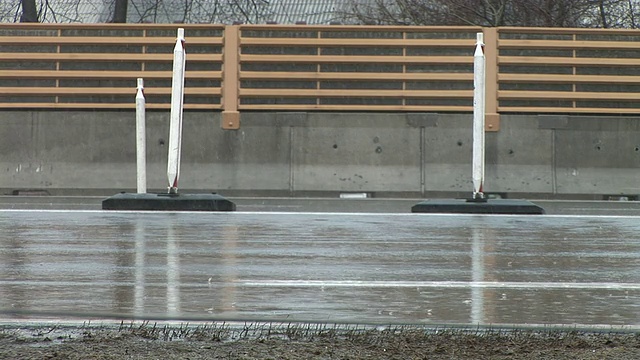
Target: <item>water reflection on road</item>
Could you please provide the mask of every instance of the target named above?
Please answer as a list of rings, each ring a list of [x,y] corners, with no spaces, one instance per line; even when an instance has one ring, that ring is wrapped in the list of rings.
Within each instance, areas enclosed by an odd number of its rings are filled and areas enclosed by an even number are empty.
[[[10,311],[74,312],[79,314],[110,313],[142,317],[158,316],[216,318],[402,323],[640,325],[640,223],[638,217],[504,216],[469,216],[401,214],[260,213],[174,213],[74,211],[7,211],[0,211],[0,309],[5,310],[4,319],[11,318]]]

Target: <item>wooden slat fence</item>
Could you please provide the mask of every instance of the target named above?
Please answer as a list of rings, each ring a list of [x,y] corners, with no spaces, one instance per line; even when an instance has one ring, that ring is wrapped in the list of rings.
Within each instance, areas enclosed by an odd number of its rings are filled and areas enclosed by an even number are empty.
[[[473,58],[468,55],[474,44],[477,31],[482,29],[462,28],[391,27],[382,29],[378,27],[305,27],[303,31],[295,27],[246,26],[240,29],[240,67],[239,110],[255,110],[285,109],[306,110],[412,111],[472,111],[472,68]]]
[[[170,105],[173,49],[176,39],[176,25],[139,25],[13,24],[0,24],[0,108],[26,109],[31,108],[134,109],[136,78],[141,77],[145,79],[145,93],[148,108],[168,109]],[[185,84],[185,109],[221,109],[221,97],[223,26],[185,25],[189,56]]]
[[[499,101],[498,112],[535,113],[630,114],[640,114],[640,30],[580,29],[499,28],[498,48],[499,54],[497,61],[499,67],[497,97]]]
[[[172,55],[177,27],[185,27],[187,58],[185,109],[223,111],[223,128],[239,127],[239,114],[244,111],[362,111],[471,112],[473,89],[473,52],[477,32],[484,31],[487,57],[487,130],[499,130],[499,114],[522,113],[640,114],[640,102],[636,101],[640,85],[640,30],[447,27],[260,25],[124,24],[0,24],[0,109],[50,108],[57,109],[134,109],[135,78],[144,77],[148,108],[168,109],[170,104]]]

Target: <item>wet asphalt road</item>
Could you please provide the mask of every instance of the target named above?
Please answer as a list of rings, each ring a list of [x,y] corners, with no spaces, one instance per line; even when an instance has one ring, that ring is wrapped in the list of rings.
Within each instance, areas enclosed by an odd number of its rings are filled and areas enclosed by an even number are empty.
[[[368,213],[410,213],[411,207],[424,199],[389,198],[344,199],[336,198],[273,198],[229,197],[237,206],[237,210],[243,212],[251,211],[256,212],[345,212]],[[621,215],[640,216],[640,201],[603,201],[567,200],[563,201],[551,200],[531,200],[536,204],[544,208],[548,215],[603,215],[612,216]],[[0,209],[25,209],[42,210],[46,209],[67,210],[101,210],[101,203],[107,196],[0,196]]]
[[[295,200],[236,200],[238,213],[107,212],[96,210],[80,210],[96,205],[90,200],[50,201],[51,207],[43,206],[47,199],[11,199],[0,199],[0,307],[3,321],[18,321],[49,316],[56,319],[78,319],[99,318],[107,314],[122,317],[214,320],[305,321],[371,323],[468,324],[559,324],[640,326],[640,220],[636,203],[601,202],[592,207],[582,202],[540,203],[551,214],[550,208],[579,215],[510,216],[446,215],[409,214],[404,205],[411,206],[412,200],[396,200],[382,208],[373,201]],[[364,207],[366,213],[351,212]]]

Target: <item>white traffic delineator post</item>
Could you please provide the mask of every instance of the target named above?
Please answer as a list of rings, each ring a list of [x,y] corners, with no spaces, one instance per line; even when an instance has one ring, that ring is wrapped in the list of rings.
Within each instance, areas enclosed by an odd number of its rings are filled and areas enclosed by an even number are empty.
[[[186,55],[184,47],[185,40],[183,28],[179,28],[177,32],[177,40],[174,48],[173,67],[170,119],[170,126],[167,175],[168,177],[168,193],[177,195],[180,166],[180,161],[182,133],[182,119],[184,91],[185,67]]]
[[[472,170],[473,192],[473,199],[479,200],[484,199],[483,189],[485,161],[485,79],[485,57],[483,49],[484,44],[483,33],[477,33],[477,39],[474,57],[474,89],[473,112],[473,147]]]
[[[178,184],[180,164],[182,129],[182,120],[186,57],[184,47],[184,28],[179,28],[174,53],[172,84],[168,162],[167,172],[169,187],[168,193],[146,193],[145,155],[144,112],[145,105],[143,81],[138,78],[138,91],[136,97],[136,114],[138,170],[138,193],[134,194],[123,192],[110,197],[102,201],[102,210],[155,211],[235,211],[237,207],[234,203],[215,193],[199,194],[178,194]]]
[[[138,78],[137,81],[136,108],[136,138],[137,160],[137,193],[142,194],[147,193],[146,176],[146,125],[145,114],[146,101],[144,95],[144,83],[142,78]]]
[[[471,199],[432,199],[421,202],[411,207],[411,213],[456,213],[479,214],[545,214],[544,209],[526,200],[494,199],[487,199],[484,193],[485,143],[485,62],[483,33],[478,33],[474,55],[474,83],[473,116],[473,144],[472,167],[473,195]]]

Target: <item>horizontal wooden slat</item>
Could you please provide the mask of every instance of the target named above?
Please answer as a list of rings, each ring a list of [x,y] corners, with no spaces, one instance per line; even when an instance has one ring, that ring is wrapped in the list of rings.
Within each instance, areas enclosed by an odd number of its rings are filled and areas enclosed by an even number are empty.
[[[225,26],[221,24],[175,24],[123,23],[36,23],[0,23],[0,29],[14,29],[19,26],[20,29],[43,30],[49,29],[52,30],[113,30],[144,30],[148,31],[161,30],[176,30],[180,28],[199,30],[224,30]]]
[[[400,80],[404,81],[415,80],[450,81],[469,81],[473,80],[473,73],[377,73],[363,72],[359,73],[341,72],[266,72],[240,71],[240,79],[245,80],[306,80],[368,80],[372,81],[385,80]]]
[[[83,96],[84,95],[126,95],[135,93],[136,89],[132,87],[77,87],[0,87],[0,95],[15,96],[38,95],[48,95],[52,96],[65,95]],[[186,95],[221,95],[221,89],[209,87],[188,87],[184,89]],[[144,89],[145,95],[171,95],[171,87],[150,87]]]
[[[12,71],[0,70],[0,78],[11,79],[104,79],[133,79],[137,78],[152,79],[172,79],[172,71],[92,71],[88,70],[68,71],[42,70],[14,70]],[[222,71],[186,71],[185,78],[208,79],[221,79]]]
[[[603,100],[638,101],[640,97],[637,93],[604,92],[587,92],[555,91],[526,91],[498,90],[498,99],[513,99],[536,100]]]
[[[640,66],[640,58],[584,58],[562,57],[553,57],[503,56],[498,56],[498,65],[533,65],[546,66],[550,65],[571,66]]]
[[[473,98],[473,90],[380,90],[358,89],[345,90],[339,89],[252,89],[242,88],[239,90],[240,96],[253,97],[369,97],[373,98],[386,97],[425,98]]]
[[[515,82],[538,83],[551,83],[560,84],[564,83],[569,84],[587,83],[596,84],[640,84],[640,76],[621,76],[599,75],[576,75],[542,74],[524,74],[502,73],[498,75],[499,81],[504,83]]]
[[[241,40],[241,45],[261,46],[306,47],[326,47],[330,46],[349,47],[445,47],[449,48],[458,47],[473,48],[476,39],[451,39],[444,41],[441,39],[372,39],[350,38],[251,38],[243,37]]]
[[[504,49],[586,49],[603,50],[616,49],[621,50],[636,49],[640,49],[640,43],[636,42],[622,41],[597,41],[545,40],[506,40],[502,39],[498,41],[499,48]]]
[[[557,107],[519,107],[499,106],[497,110],[501,113],[574,113],[597,114],[609,114],[613,113],[618,114],[640,114],[640,108],[605,108],[581,107],[577,108]]]
[[[241,30],[256,31],[317,31],[330,32],[334,31],[345,32],[355,32],[359,33],[366,32],[389,32],[410,33],[414,32],[421,33],[475,33],[483,30],[477,26],[432,26],[380,25],[304,25],[278,24],[247,24],[241,26]]]
[[[0,53],[0,61],[40,61],[44,62],[63,61],[80,61],[111,62],[116,61],[145,62],[172,62],[173,58],[173,53],[161,54],[118,53]],[[222,54],[187,54],[187,62],[222,62]]]
[[[369,111],[373,110],[380,111],[418,111],[422,112],[426,111],[437,112],[467,112],[472,111],[472,106],[465,107],[463,106],[436,106],[388,105],[300,105],[264,104],[253,104],[247,105],[239,104],[239,110],[313,110],[336,111]]]
[[[390,63],[403,64],[473,64],[473,56],[376,56],[339,56],[333,55],[329,56],[313,55],[254,55],[240,54],[240,63],[312,63],[316,64],[329,63],[382,63],[386,64]]]
[[[55,109],[84,109],[88,108],[93,109],[135,109],[135,103],[43,103],[34,103],[30,102],[24,103],[4,103],[0,102],[0,109],[16,109],[33,108],[44,109],[48,108]],[[223,108],[221,104],[184,104],[184,109],[191,110],[214,110]],[[147,102],[145,107],[148,109],[170,109],[170,103],[151,103]]]
[[[73,36],[12,36],[10,37],[4,36],[0,38],[0,45],[22,45],[26,44],[33,45],[174,45],[176,42],[176,38],[164,37],[113,37],[109,36],[95,37]],[[224,40],[220,37],[189,37],[185,44],[187,51],[189,45],[222,45]]]
[[[609,28],[605,29],[601,28],[572,28],[550,27],[525,27],[506,26],[496,28],[500,34],[543,34],[548,35],[552,34],[567,35],[579,34],[584,35],[584,34],[605,35],[637,35],[637,29],[621,29]]]

